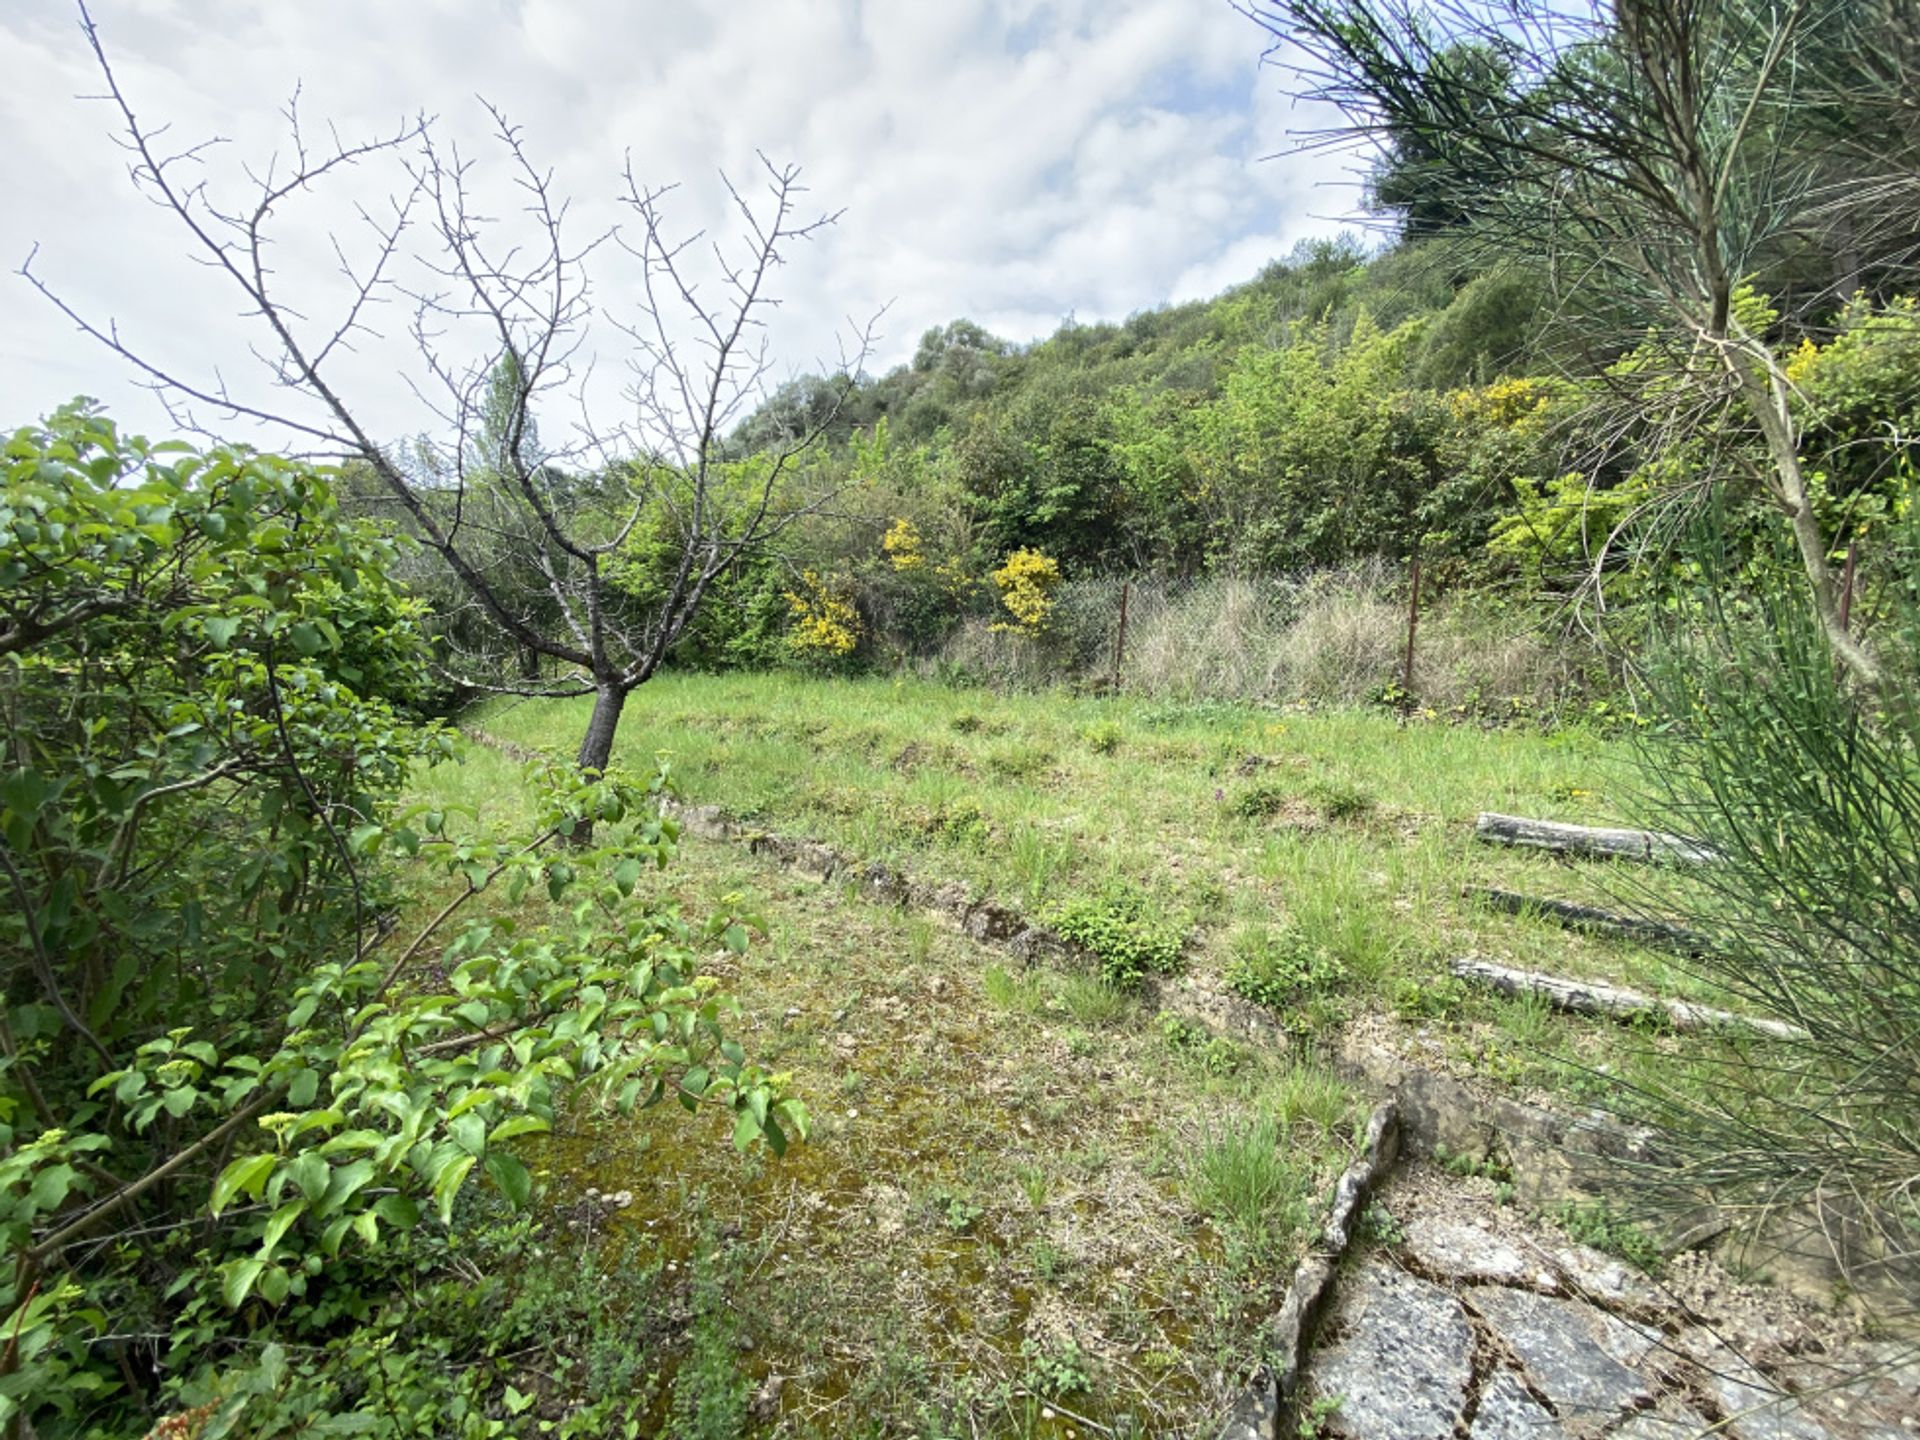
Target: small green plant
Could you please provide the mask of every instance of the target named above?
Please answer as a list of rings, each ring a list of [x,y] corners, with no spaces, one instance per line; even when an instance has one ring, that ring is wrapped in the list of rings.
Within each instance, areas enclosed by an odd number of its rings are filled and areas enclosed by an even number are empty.
[[[1227,813],[1235,817],[1248,820],[1267,820],[1281,813],[1292,797],[1287,790],[1269,783],[1257,783],[1237,791],[1226,802]]]
[[[1023,1385],[1032,1393],[1049,1398],[1058,1398],[1085,1391],[1091,1387],[1091,1376],[1086,1359],[1075,1341],[1068,1339],[1045,1341],[1028,1338],[1022,1342]]]
[[[1377,807],[1377,798],[1364,788],[1345,780],[1320,780],[1307,787],[1307,796],[1327,819],[1334,821],[1352,821],[1368,817]]]
[[[1016,1168],[1016,1175],[1022,1190],[1029,1204],[1037,1210],[1044,1206],[1050,1189],[1050,1176],[1043,1166],[1024,1164]]]
[[[933,838],[960,848],[984,848],[993,838],[992,826],[980,801],[970,796],[961,796],[938,807],[926,823],[927,832]]]
[[[1621,1215],[1603,1200],[1589,1202],[1566,1201],[1547,1212],[1574,1241],[1620,1258],[1648,1275],[1657,1276],[1664,1266],[1664,1258],[1656,1241],[1643,1229]]]
[[[1377,1199],[1368,1205],[1361,1218],[1360,1233],[1364,1240],[1373,1245],[1391,1247],[1403,1244],[1407,1237],[1405,1226]]]
[[[941,1185],[934,1188],[929,1195],[929,1204],[939,1223],[954,1234],[963,1234],[971,1231],[984,1214],[984,1208],[964,1193],[949,1186]]]
[[[1208,1074],[1225,1076],[1239,1069],[1245,1058],[1242,1048],[1229,1039],[1212,1035],[1203,1025],[1168,1011],[1161,1016],[1160,1025],[1163,1038],[1170,1048]]]
[[[1187,1182],[1194,1202],[1250,1249],[1276,1248],[1306,1222],[1309,1178],[1295,1167],[1283,1145],[1284,1136],[1275,1117],[1263,1114],[1248,1124],[1205,1135],[1191,1165]]]
[[[694,1315],[690,1350],[674,1378],[667,1435],[672,1440],[730,1440],[745,1431],[751,1384],[739,1361],[739,1325],[735,1309],[728,1303],[727,1291],[734,1267],[726,1251],[716,1251],[707,1236],[696,1253],[692,1268],[691,1297]]]
[[[1050,751],[1027,744],[1009,743],[995,748],[985,758],[985,767],[991,774],[1013,780],[1029,780],[1044,774],[1054,759]]]
[[[1290,925],[1278,928],[1248,927],[1236,935],[1225,975],[1227,987],[1246,998],[1278,1010],[1293,1006],[1311,997],[1335,990],[1348,978],[1346,968],[1333,953],[1309,940],[1299,927]]]
[[[1111,755],[1121,747],[1122,733],[1118,725],[1110,721],[1099,721],[1086,726],[1081,733],[1081,738],[1093,753],[1101,755]]]
[[[1029,1255],[1035,1272],[1043,1281],[1054,1282],[1066,1274],[1071,1267],[1071,1258],[1048,1237],[1042,1236],[1035,1239],[1029,1247]]]
[[[1050,914],[1049,921],[1062,937],[1082,947],[1098,960],[1102,977],[1111,985],[1123,987],[1137,986],[1147,974],[1174,974],[1180,967],[1184,938],[1183,931],[1159,914],[1155,901],[1135,886],[1116,882],[1097,897],[1071,899]]]
[[[1447,1020],[1458,1014],[1468,998],[1465,986],[1456,977],[1444,976],[1425,981],[1403,978],[1395,982],[1392,993],[1392,1006],[1396,1015],[1404,1019]]]
[[[1321,1395],[1314,1398],[1299,1414],[1296,1432],[1298,1440],[1319,1440],[1330,1433],[1329,1422],[1342,1406],[1344,1397],[1336,1395]]]
[[[1459,1178],[1478,1178],[1491,1180],[1497,1183],[1510,1183],[1514,1177],[1510,1162],[1499,1150],[1491,1150],[1479,1155],[1453,1151],[1442,1145],[1435,1145],[1434,1160],[1449,1174]]]

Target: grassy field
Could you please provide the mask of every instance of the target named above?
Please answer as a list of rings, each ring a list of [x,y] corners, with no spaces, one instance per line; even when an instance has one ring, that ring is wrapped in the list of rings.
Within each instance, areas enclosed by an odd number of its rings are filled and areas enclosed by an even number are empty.
[[[1130,889],[1194,935],[1194,963],[1220,967],[1289,928],[1332,954],[1359,990],[1384,996],[1438,980],[1448,959],[1471,951],[1511,963],[1687,991],[1689,980],[1653,953],[1486,911],[1459,892],[1480,884],[1569,899],[1606,900],[1607,872],[1473,843],[1471,823],[1481,809],[1579,821],[1609,819],[1628,778],[1622,747],[1580,730],[1557,734],[1416,723],[1376,711],[1299,712],[1234,705],[994,694],[899,680],[823,681],[767,674],[664,677],[631,700],[616,753],[633,763],[668,755],[688,800],[970,887],[1041,914],[1081,898]],[[505,705],[472,716],[473,727],[524,745],[570,752],[585,721],[585,702]]]
[[[1604,819],[1625,772],[1619,747],[1594,736],[1402,723],[1392,716],[960,691],[916,682],[757,676],[669,676],[632,700],[616,753],[636,769],[668,755],[686,799],[1006,901],[1059,924],[1092,913],[1180,945],[1180,967],[1265,1000],[1292,1039],[1287,1048],[1211,1039],[1095,976],[1031,970],[933,920],[780,869],[734,845],[689,842],[659,882],[692,914],[736,896],[766,920],[763,941],[714,967],[744,1003],[743,1041],[790,1073],[820,1120],[814,1141],[784,1161],[734,1157],[718,1129],[677,1115],[617,1124],[586,1115],[539,1155],[561,1206],[587,1188],[633,1191],[633,1205],[604,1220],[636,1268],[682,1279],[688,1325],[666,1342],[659,1415],[691,1414],[688,1386],[758,1406],[767,1434],[1203,1434],[1259,1357],[1260,1335],[1362,1114],[1321,1057],[1351,1027],[1419,1037],[1455,1067],[1522,1090],[1582,1088],[1617,1058],[1618,1030],[1463,991],[1444,969],[1459,954],[1685,992],[1688,981],[1651,952],[1484,910],[1458,894],[1469,883],[1572,898],[1603,899],[1606,873],[1474,844],[1470,824],[1482,808],[1577,820]],[[514,745],[570,752],[586,717],[583,703],[495,705],[465,717],[467,729]],[[424,777],[431,796],[504,819],[520,801],[515,764],[495,748]],[[697,1332],[716,1315],[729,1343],[702,1347]]]

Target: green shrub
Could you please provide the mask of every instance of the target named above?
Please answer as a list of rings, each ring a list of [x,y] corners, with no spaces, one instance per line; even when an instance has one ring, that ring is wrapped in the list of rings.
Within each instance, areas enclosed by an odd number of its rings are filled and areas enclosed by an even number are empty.
[[[1377,808],[1377,799],[1371,792],[1349,781],[1337,780],[1324,780],[1315,782],[1307,788],[1306,795],[1327,819],[1337,821],[1359,820],[1369,815]]]
[[[1234,793],[1226,802],[1227,813],[1238,818],[1250,820],[1265,820],[1281,813],[1292,798],[1291,791],[1269,783],[1257,783]]]
[[[1236,936],[1225,974],[1227,987],[1251,1001],[1276,1009],[1284,1009],[1340,987],[1347,979],[1347,970],[1333,953],[1309,940],[1298,926],[1288,925],[1275,930],[1264,927],[1247,928]]]
[[[1089,725],[1082,730],[1081,737],[1091,751],[1096,754],[1111,755],[1119,750],[1123,733],[1118,725],[1110,721],[1101,721]]]
[[[1062,937],[1082,947],[1098,960],[1103,978],[1119,988],[1136,985],[1148,974],[1170,975],[1180,970],[1185,929],[1164,918],[1155,899],[1132,885],[1114,884],[1097,898],[1076,898],[1061,905],[1046,918]]]

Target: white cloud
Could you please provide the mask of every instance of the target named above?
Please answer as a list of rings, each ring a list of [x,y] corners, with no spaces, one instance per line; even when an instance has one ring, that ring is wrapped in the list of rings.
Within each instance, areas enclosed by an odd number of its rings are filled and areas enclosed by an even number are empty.
[[[241,160],[263,165],[284,139],[276,115],[297,78],[306,114],[352,135],[384,132],[410,111],[436,113],[448,137],[486,156],[478,94],[503,104],[576,205],[580,233],[618,221],[614,190],[624,154],[646,180],[681,180],[675,218],[725,233],[717,169],[748,179],[756,150],[801,164],[818,205],[846,210],[838,227],[789,256],[773,340],[790,369],[834,354],[834,330],[891,302],[879,364],[905,359],[922,329],[963,314],[1029,340],[1071,313],[1088,322],[1210,292],[1242,279],[1352,206],[1351,193],[1315,188],[1341,171],[1330,158],[1261,160],[1289,144],[1278,76],[1258,66],[1263,36],[1221,0],[749,0],[728,4],[668,0],[338,0],[319,6],[256,0],[96,0],[94,11],[125,87],[147,120],[172,120],[179,140],[219,133],[235,141],[207,169],[210,181],[237,179]],[[247,376],[255,330],[212,276],[186,258],[184,234],[129,190],[107,107],[73,98],[100,88],[67,0],[14,0],[0,20],[8,83],[0,92],[1,256],[11,267],[39,242],[37,269],[72,299],[188,372]],[[20,279],[0,283],[0,386],[15,424],[85,390],[137,423],[160,429],[159,408],[130,384],[125,365],[79,335]],[[339,197],[290,201],[277,269],[290,297],[317,315],[335,293],[327,234]],[[370,346],[350,377],[387,433],[422,423],[395,379],[407,355]],[[607,266],[598,298],[617,311],[633,301],[631,267]],[[352,176],[347,192],[373,198],[392,172]],[[594,338],[603,363],[619,359],[617,334]]]

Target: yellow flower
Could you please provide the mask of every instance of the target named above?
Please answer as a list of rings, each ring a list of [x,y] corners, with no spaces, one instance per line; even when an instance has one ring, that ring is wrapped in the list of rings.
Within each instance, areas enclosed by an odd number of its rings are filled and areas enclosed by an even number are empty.
[[[1012,553],[992,577],[1001,594],[1002,604],[1013,618],[1011,623],[997,622],[992,629],[1031,635],[1038,635],[1044,628],[1054,602],[1053,593],[1061,579],[1058,561],[1039,551],[1023,548]]]
[[[896,571],[908,571],[922,567],[925,562],[922,537],[913,521],[902,516],[894,521],[882,539],[882,547]]]
[[[785,594],[794,619],[787,641],[788,646],[799,653],[840,656],[851,654],[859,646],[860,624],[858,613],[845,597],[843,583],[824,580],[815,570],[807,569],[802,574],[803,594],[790,591]]]

